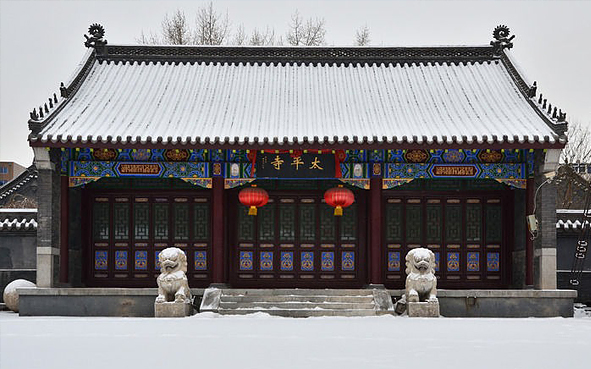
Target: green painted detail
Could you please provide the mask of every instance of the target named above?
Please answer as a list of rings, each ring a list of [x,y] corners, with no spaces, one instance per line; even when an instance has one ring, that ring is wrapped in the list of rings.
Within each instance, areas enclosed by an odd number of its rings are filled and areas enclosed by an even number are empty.
[[[385,211],[385,224],[386,228],[385,232],[386,236],[386,242],[390,243],[397,242],[402,242],[403,235],[402,228],[402,204],[387,203]]]
[[[149,203],[135,203],[133,207],[134,209],[134,239],[139,240],[145,240],[149,239]]]
[[[423,238],[422,215],[422,206],[419,204],[408,204],[406,208],[406,241],[410,243],[421,243]]]
[[[319,208],[320,218],[320,237],[321,241],[334,242],[336,241],[336,222],[334,214],[334,209],[326,204],[322,203]]]
[[[353,204],[348,207],[343,209],[343,215],[340,222],[340,235],[341,241],[357,241],[357,204]]]
[[[248,207],[240,204],[238,206],[238,241],[254,241],[255,235],[255,221],[254,216],[248,216]]]
[[[279,237],[280,241],[295,241],[295,204],[291,203],[278,203],[279,219]]]
[[[462,213],[462,206],[459,204],[446,204],[445,211],[445,241],[448,243],[457,243],[462,242],[462,230],[463,226]]]
[[[316,214],[315,210],[316,206],[315,204],[299,204],[299,235],[300,241],[316,241]]]
[[[109,226],[109,203],[101,203],[95,202],[93,205],[93,239],[97,241],[100,240],[109,240],[109,235],[110,231]]]
[[[481,204],[466,204],[466,242],[480,242],[482,239],[482,208]]]
[[[173,203],[173,216],[174,238],[176,240],[180,240],[184,241],[189,239],[189,204],[185,203]]]
[[[153,203],[153,209],[154,239],[159,240],[167,240],[169,235],[168,225],[169,223],[169,210],[168,203]]]
[[[113,203],[113,232],[115,240],[125,240],[129,239],[129,203]]]
[[[442,234],[442,208],[441,204],[426,204],[426,243],[440,243]]]
[[[486,205],[486,243],[498,243],[502,241],[502,209],[501,205]]]
[[[209,204],[203,203],[198,204],[194,204],[194,240],[209,240],[210,234],[210,230],[209,221],[210,217],[209,212]]]
[[[274,204],[268,204],[258,209],[258,223],[259,241],[275,241],[275,208]]]

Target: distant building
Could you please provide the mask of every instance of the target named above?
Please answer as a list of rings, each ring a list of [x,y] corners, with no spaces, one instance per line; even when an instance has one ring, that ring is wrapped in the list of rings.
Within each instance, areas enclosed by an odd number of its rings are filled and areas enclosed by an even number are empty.
[[[589,230],[588,217],[584,217],[587,200],[591,194],[591,164],[570,164],[573,171],[568,180],[561,181],[557,186],[557,282],[558,288],[576,288],[578,292],[578,301],[591,305],[591,255],[588,250],[582,268],[579,285],[573,286],[570,281],[575,259],[575,251],[580,240],[589,243],[589,232],[584,233],[588,240],[582,239],[583,225]]]
[[[0,162],[0,187],[10,181],[24,171],[26,168],[14,162]]]
[[[37,171],[35,166],[31,166],[23,171],[13,179],[0,188],[0,301],[2,301],[2,292],[7,284],[12,280],[21,278],[36,282],[37,222]]]

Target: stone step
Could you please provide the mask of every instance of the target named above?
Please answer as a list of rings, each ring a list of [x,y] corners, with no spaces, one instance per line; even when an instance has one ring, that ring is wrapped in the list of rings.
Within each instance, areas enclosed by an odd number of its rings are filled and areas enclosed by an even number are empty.
[[[318,303],[326,302],[337,303],[372,303],[374,298],[371,296],[311,296],[289,295],[273,295],[269,296],[257,295],[230,295],[222,294],[221,299],[222,302],[246,302],[244,303],[261,301],[270,302],[284,302],[288,301]]]
[[[373,290],[369,289],[223,289],[222,294],[229,296],[266,296],[287,295],[310,296],[373,296]]]
[[[222,309],[288,309],[293,310],[297,309],[299,310],[303,309],[312,310],[316,308],[335,310],[358,310],[362,309],[373,310],[375,305],[373,302],[367,303],[330,303],[322,302],[318,303],[312,302],[287,301],[283,302],[270,302],[266,301],[248,302],[227,302],[222,299],[219,308]]]
[[[373,309],[355,310],[313,309],[301,309],[297,310],[283,309],[271,309],[267,310],[255,309],[221,309],[217,312],[224,315],[243,315],[261,312],[269,314],[269,315],[287,317],[299,317],[303,318],[308,317],[331,316],[351,317],[356,316],[371,316],[382,315]]]

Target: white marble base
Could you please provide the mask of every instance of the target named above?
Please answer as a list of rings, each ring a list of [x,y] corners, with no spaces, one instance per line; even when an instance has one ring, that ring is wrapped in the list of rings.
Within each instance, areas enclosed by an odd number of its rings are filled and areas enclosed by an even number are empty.
[[[439,317],[440,315],[439,302],[407,302],[407,309],[409,317]]]
[[[189,303],[165,302],[161,303],[155,303],[154,306],[155,317],[186,317],[192,315],[193,311],[193,306]]]

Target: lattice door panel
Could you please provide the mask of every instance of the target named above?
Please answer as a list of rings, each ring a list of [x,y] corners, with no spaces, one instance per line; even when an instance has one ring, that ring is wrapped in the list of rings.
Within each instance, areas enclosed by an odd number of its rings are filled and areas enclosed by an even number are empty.
[[[433,192],[420,194],[397,192],[385,195],[383,229],[385,260],[384,270],[385,282],[390,288],[400,288],[404,287],[405,271],[405,257],[409,250],[418,247],[427,247],[434,252],[436,259],[436,274],[439,280],[439,285],[445,287],[503,287],[507,282],[508,267],[506,263],[509,247],[508,242],[510,230],[506,221],[506,211],[509,204],[506,193],[500,191],[489,193],[477,192],[460,196]]]
[[[137,191],[133,193],[108,192],[91,194],[90,199],[92,210],[89,222],[89,251],[90,261],[87,272],[87,285],[126,287],[124,286],[156,286],[155,279],[159,273],[158,253],[166,247],[179,247],[186,253],[188,264],[188,276],[191,286],[204,287],[210,283],[211,234],[210,203],[208,195],[203,191],[184,193],[171,191],[159,193],[153,192]]]

